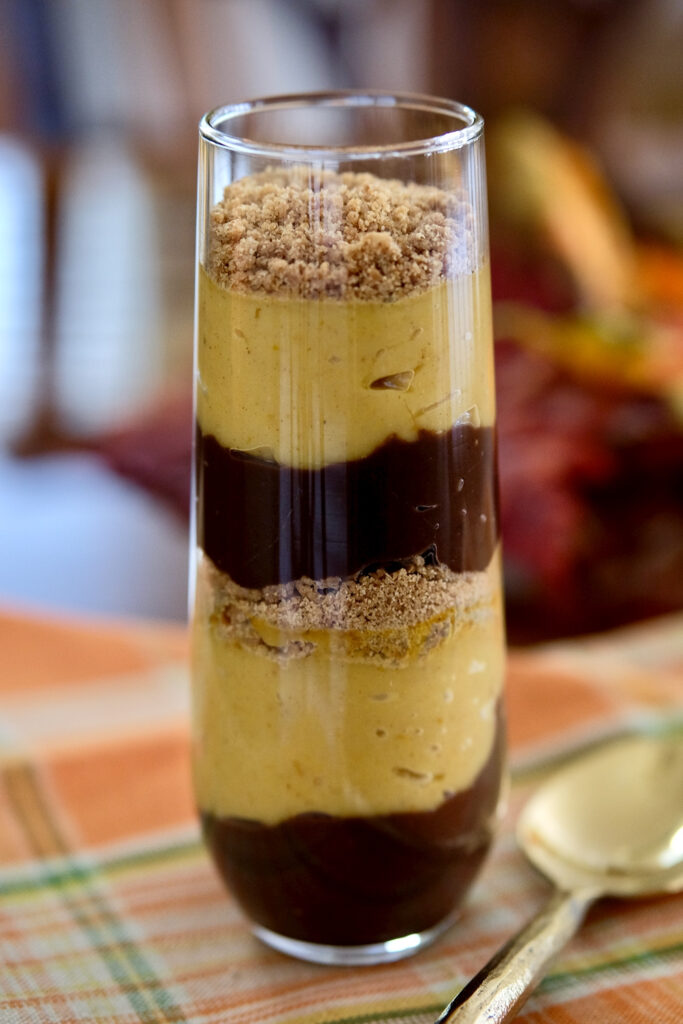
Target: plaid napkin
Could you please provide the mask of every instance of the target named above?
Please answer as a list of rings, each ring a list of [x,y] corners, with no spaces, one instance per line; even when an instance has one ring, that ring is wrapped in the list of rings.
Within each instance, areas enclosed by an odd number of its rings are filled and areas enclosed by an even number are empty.
[[[683,729],[683,619],[678,617],[594,639],[512,653],[509,662],[508,700],[513,776],[509,813],[496,847],[457,924],[437,945],[404,962],[372,968],[327,968],[298,963],[260,946],[222,887],[200,842],[189,784],[185,634],[172,627],[131,625],[104,626],[3,614],[0,623],[0,1024],[183,1022],[190,1024],[427,1024],[488,956],[540,906],[550,890],[516,849],[511,829],[522,802],[570,748],[625,729],[666,719],[670,726]],[[679,1024],[683,1015],[683,896],[642,901],[601,903],[526,1006],[519,1021],[561,1024]]]

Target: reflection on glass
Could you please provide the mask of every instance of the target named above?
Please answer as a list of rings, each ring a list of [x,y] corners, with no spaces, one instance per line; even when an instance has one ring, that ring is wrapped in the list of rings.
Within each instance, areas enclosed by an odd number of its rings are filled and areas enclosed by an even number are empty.
[[[451,920],[490,846],[501,780],[503,642],[496,493],[491,318],[480,119],[459,105],[378,97],[311,100],[352,143],[358,127],[358,151],[289,147],[288,126],[295,122],[299,145],[302,120],[284,116],[292,104],[274,102],[245,112],[221,110],[202,122],[196,368],[196,569],[193,619],[194,777],[206,838],[220,871],[265,940],[295,955],[331,962],[371,962],[406,955],[435,937]]]

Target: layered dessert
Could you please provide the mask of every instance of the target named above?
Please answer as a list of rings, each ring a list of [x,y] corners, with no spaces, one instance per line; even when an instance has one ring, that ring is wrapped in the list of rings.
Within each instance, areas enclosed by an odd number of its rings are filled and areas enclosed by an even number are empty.
[[[437,927],[456,908],[487,852],[498,802],[503,748],[500,702],[503,652],[495,462],[494,401],[488,269],[472,238],[470,210],[462,197],[436,188],[353,173],[309,176],[295,169],[253,175],[228,186],[214,209],[199,278],[196,410],[196,581],[193,622],[194,780],[207,843],[227,883],[254,922],[273,933],[311,943],[351,946],[377,943]]]

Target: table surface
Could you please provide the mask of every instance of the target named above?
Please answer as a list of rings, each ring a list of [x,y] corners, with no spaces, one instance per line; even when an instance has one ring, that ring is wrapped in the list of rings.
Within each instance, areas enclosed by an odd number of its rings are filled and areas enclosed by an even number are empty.
[[[371,968],[330,968],[299,963],[260,946],[220,883],[200,842],[189,780],[187,641],[183,628],[134,622],[100,623],[22,615],[7,609],[0,616],[0,1014],[1,1024],[183,1022],[187,1024],[361,1024],[427,1024],[498,946],[541,905],[549,886],[531,870],[515,845],[512,828],[522,803],[540,780],[574,748],[634,727],[659,725],[683,730],[683,617],[673,617],[604,636],[510,653],[507,689],[512,776],[509,810],[493,853],[456,924],[436,945],[407,961]],[[520,1014],[519,1021],[594,1024],[675,1024],[683,1007],[683,895],[632,902],[601,902]]]

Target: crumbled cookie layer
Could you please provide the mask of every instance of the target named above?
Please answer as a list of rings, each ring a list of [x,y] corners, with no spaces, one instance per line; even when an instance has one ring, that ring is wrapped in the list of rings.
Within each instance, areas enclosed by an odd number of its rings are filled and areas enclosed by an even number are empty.
[[[454,573],[446,567],[425,565],[423,558],[417,556],[392,573],[383,569],[349,580],[334,578],[318,581],[303,578],[287,584],[256,590],[241,588],[205,558],[207,588],[213,599],[212,621],[226,639],[276,661],[306,658],[317,652],[342,660],[375,662],[398,667],[426,654],[464,626],[490,615],[496,585],[487,572]]]
[[[430,288],[442,279],[473,271],[471,209],[460,195],[431,186],[382,179],[367,173],[323,173],[315,176],[304,168],[293,168],[289,172],[270,170],[238,180],[225,188],[223,199],[212,210],[207,270],[218,284],[237,291],[304,297],[389,301]]]

